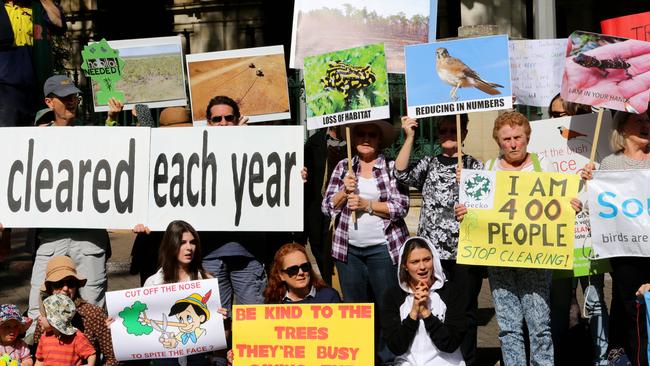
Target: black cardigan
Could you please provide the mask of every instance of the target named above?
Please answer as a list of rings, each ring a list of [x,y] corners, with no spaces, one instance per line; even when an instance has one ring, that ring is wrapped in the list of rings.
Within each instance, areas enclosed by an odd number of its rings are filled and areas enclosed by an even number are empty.
[[[442,288],[436,291],[446,305],[445,322],[441,321],[432,314],[424,320],[425,327],[433,343],[441,352],[453,353],[461,344],[468,327],[468,318],[466,312],[467,296],[463,293],[464,287],[452,286],[448,281]],[[380,317],[383,336],[390,350],[397,355],[405,354],[409,349],[415,337],[419,324],[419,320],[414,320],[408,315],[402,320],[400,316],[400,307],[403,303],[407,295],[401,288],[397,287],[387,291],[384,296],[382,310]]]

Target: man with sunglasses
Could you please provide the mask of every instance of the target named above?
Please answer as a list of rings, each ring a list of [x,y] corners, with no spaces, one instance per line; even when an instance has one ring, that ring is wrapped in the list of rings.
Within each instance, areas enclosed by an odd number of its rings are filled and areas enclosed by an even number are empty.
[[[264,302],[263,293],[267,283],[267,279],[263,262],[266,252],[266,238],[264,234],[259,232],[200,232],[203,249],[203,268],[219,280],[220,293],[222,306],[230,312],[234,296],[238,304],[260,304]],[[248,118],[241,116],[237,102],[226,96],[215,96],[210,100],[206,109],[206,117],[209,126],[239,126],[246,125]]]
[[[107,231],[102,229],[37,228],[38,243],[32,271],[29,304],[29,316],[35,318],[39,313],[39,290],[45,279],[47,262],[54,256],[67,256],[71,258],[82,276],[86,278],[86,285],[79,289],[80,295],[90,303],[100,307],[104,306],[104,297],[107,286],[106,259],[110,256],[110,243]],[[77,119],[77,108],[81,100],[81,92],[68,77],[61,75],[54,75],[46,80],[43,90],[45,96],[45,103],[53,112],[53,120],[46,126],[70,126],[78,124]],[[28,341],[33,331],[33,326],[28,332]]]

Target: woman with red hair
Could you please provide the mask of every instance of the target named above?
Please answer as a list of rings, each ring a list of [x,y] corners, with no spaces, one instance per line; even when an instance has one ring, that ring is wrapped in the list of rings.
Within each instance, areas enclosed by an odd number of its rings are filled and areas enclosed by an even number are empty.
[[[336,290],[330,287],[315,273],[309,260],[304,246],[294,243],[290,243],[282,246],[275,254],[269,277],[267,286],[264,292],[265,303],[270,304],[293,303],[337,303],[341,302],[340,297]]]

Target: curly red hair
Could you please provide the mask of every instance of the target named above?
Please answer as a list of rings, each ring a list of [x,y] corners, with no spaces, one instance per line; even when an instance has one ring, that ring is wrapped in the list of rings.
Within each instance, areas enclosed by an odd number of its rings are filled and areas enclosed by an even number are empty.
[[[281,303],[287,291],[286,285],[279,276],[283,268],[283,261],[285,256],[297,251],[303,253],[307,259],[308,257],[306,250],[303,245],[295,243],[288,243],[279,248],[275,254],[272,266],[270,272],[267,286],[264,292],[265,304],[277,304]],[[327,284],[323,281],[321,277],[317,275],[312,268],[310,271],[310,285],[318,289],[327,287]]]

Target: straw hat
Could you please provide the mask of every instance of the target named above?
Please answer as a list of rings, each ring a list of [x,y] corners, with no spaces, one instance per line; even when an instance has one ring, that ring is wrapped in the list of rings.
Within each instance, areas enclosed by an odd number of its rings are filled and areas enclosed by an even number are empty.
[[[183,107],[168,107],[163,110],[160,114],[159,119],[159,127],[192,127],[192,122],[189,110]]]
[[[42,291],[46,291],[46,286],[44,285],[48,282],[57,282],[69,276],[76,278],[78,281],[78,287],[83,287],[86,283],[86,278],[77,274],[76,267],[71,258],[67,256],[54,256],[49,261],[46,268],[46,277],[40,289]]]

